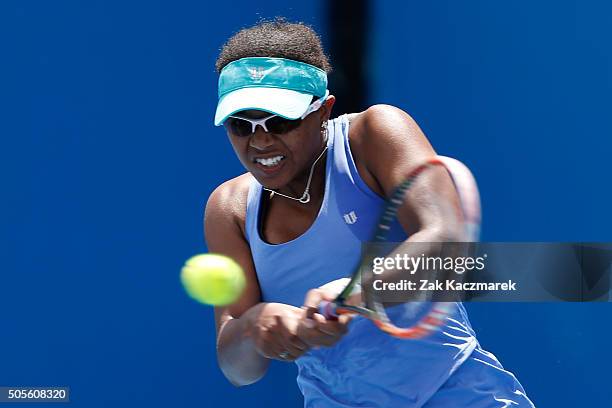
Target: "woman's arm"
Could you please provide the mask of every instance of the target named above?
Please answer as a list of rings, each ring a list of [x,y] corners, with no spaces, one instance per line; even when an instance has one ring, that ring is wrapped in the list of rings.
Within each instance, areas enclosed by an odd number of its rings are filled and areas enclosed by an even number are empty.
[[[243,293],[238,301],[226,307],[215,307],[215,317],[217,336],[217,354],[219,366],[229,381],[238,386],[254,383],[265,375],[270,358],[277,358],[288,353],[284,361],[291,361],[303,354],[308,348],[297,336],[297,325],[304,312],[300,309],[289,305],[261,302],[261,294],[249,246],[244,236],[244,222],[248,184],[244,182],[245,177],[240,177],[223,184],[213,192],[207,204],[204,223],[206,241],[209,251],[231,257],[243,268],[247,284]]]
[[[404,111],[389,105],[374,105],[354,118],[351,123],[350,137],[351,149],[361,176],[369,187],[381,196],[388,197],[401,182],[410,171],[437,154],[415,121]],[[423,173],[412,187],[410,193],[411,200],[405,200],[397,215],[399,221],[409,235],[422,236],[417,241],[432,242],[451,241],[460,236],[460,220],[451,218],[457,211],[449,212],[446,205],[459,209],[459,199],[450,176],[442,167]]]
[[[249,247],[243,237],[235,212],[241,207],[240,186],[237,180],[232,180],[218,187],[211,195],[207,203],[204,220],[204,233],[209,252],[219,253],[230,257],[236,261],[244,270],[246,281],[246,287],[239,300],[233,304],[226,307],[215,307],[215,318],[217,337],[217,355],[219,366],[229,381],[238,386],[245,385],[258,381],[266,372],[269,361],[257,352],[250,331],[253,320],[256,315],[261,296],[252,261]]]
[[[376,105],[354,117],[351,122],[350,135],[351,149],[361,176],[370,188],[382,196],[388,197],[403,180],[409,172],[429,159],[435,157],[436,153],[419,127],[409,115],[397,108],[387,105]],[[435,167],[423,173],[412,186],[408,196],[398,210],[397,218],[409,237],[407,241],[398,247],[395,252],[400,254],[429,255],[428,251],[439,255],[440,245],[418,246],[411,244],[415,242],[436,243],[461,241],[463,237],[462,223],[459,199],[453,183],[446,170],[441,167]],[[392,281],[402,277],[403,271],[388,271],[381,279]]]

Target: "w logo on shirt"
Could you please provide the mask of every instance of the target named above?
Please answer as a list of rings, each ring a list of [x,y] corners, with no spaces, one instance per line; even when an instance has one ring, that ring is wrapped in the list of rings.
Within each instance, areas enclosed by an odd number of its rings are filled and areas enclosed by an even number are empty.
[[[358,219],[356,214],[355,211],[352,211],[348,213],[343,215],[343,217],[346,223],[349,224],[354,224],[357,220]]]

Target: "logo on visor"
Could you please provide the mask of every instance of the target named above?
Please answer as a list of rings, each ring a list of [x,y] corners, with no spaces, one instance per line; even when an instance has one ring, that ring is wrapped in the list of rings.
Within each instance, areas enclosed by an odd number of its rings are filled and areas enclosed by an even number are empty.
[[[262,67],[250,67],[249,69],[248,67],[249,76],[252,80],[256,81],[260,81],[265,75],[265,69]]]

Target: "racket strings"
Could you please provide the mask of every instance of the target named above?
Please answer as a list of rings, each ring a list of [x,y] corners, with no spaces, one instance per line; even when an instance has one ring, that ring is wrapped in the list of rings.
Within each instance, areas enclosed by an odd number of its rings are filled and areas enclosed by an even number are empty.
[[[377,226],[373,241],[378,243],[386,241],[387,234],[396,218],[397,212],[404,201],[403,199],[406,192],[410,189],[417,178],[428,168],[434,165],[443,165],[442,161],[437,158],[427,162],[413,170],[399,186],[394,191],[389,198],[387,205],[383,213]]]
[[[406,303],[406,312],[411,314],[403,316],[413,321],[423,315],[413,326],[403,328],[395,325],[386,313],[383,303],[368,295],[366,291],[362,292],[362,299],[364,306],[344,305],[357,283],[361,281],[361,274],[364,267],[370,267],[373,257],[366,253],[346,288],[340,293],[334,301],[328,304],[333,312],[326,315],[337,315],[349,313],[361,315],[372,320],[381,330],[395,337],[409,339],[419,339],[427,336],[442,326],[455,306],[454,302],[432,302],[430,298]],[[443,157],[437,157],[429,160],[412,171],[406,178],[394,191],[389,198],[374,232],[372,242],[377,243],[386,242],[387,236],[397,215],[398,210],[404,201],[404,195],[413,185],[416,179],[427,169],[433,166],[441,166],[445,167],[455,185],[462,206],[456,209],[465,223],[468,241],[477,241],[480,222],[480,199],[475,181],[469,170],[459,161]]]

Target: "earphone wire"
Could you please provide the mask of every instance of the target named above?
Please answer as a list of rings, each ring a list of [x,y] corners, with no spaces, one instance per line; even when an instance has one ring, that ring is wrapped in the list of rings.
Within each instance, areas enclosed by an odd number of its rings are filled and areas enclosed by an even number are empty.
[[[263,189],[270,192],[270,198],[276,195],[299,202],[303,204],[306,204],[310,202],[310,196],[309,191],[315,167],[317,163],[323,156],[328,149],[327,143],[328,139],[327,122],[325,122],[323,126],[324,134],[324,139],[326,146],[317,158],[313,163],[311,167],[305,190],[303,194],[300,198],[292,197],[268,188],[263,187]]]

